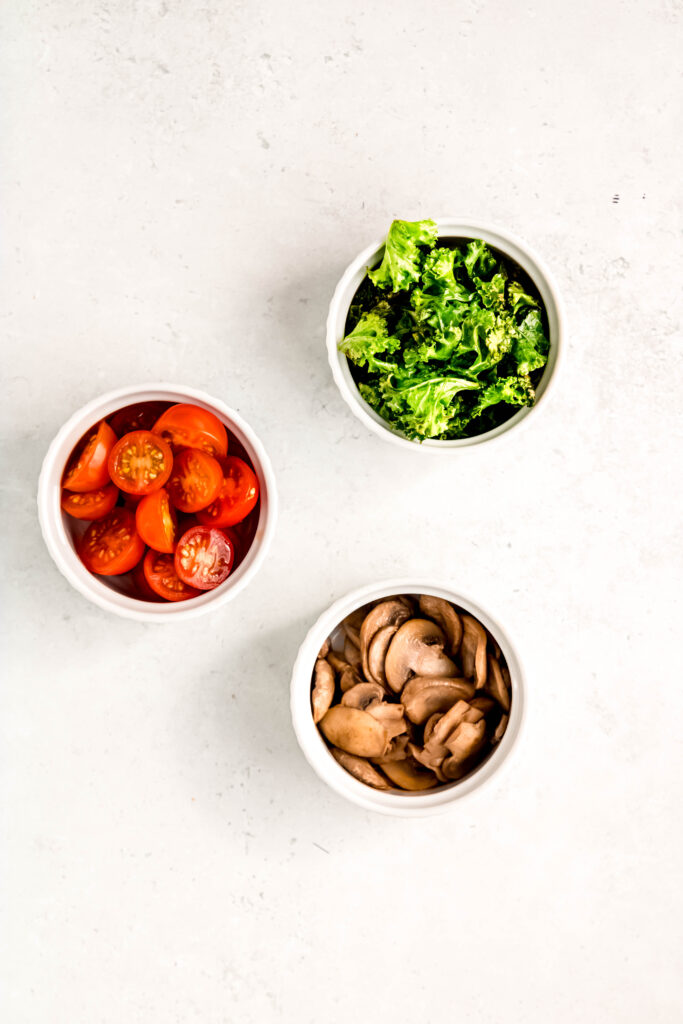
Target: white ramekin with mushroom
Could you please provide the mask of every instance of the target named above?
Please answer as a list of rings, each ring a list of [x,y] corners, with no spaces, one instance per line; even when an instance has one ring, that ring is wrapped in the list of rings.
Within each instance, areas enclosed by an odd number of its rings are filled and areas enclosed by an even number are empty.
[[[315,771],[336,791],[364,807],[400,815],[433,814],[481,786],[507,758],[519,734],[524,708],[523,678],[517,654],[502,626],[477,604],[446,586],[399,580],[362,588],[335,603],[312,627],[301,648],[293,671],[291,708],[295,732],[304,753]]]

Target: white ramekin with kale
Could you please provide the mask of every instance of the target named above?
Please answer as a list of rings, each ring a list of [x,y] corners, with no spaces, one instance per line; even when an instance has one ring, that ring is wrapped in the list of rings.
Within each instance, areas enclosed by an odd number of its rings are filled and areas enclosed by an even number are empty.
[[[333,372],[346,400],[369,425],[405,443],[421,443],[431,447],[458,447],[494,437],[524,417],[545,390],[557,357],[560,323],[557,298],[547,273],[522,245],[502,233],[449,222],[394,220],[384,245],[364,252],[349,267],[335,293],[328,322],[328,344]]]

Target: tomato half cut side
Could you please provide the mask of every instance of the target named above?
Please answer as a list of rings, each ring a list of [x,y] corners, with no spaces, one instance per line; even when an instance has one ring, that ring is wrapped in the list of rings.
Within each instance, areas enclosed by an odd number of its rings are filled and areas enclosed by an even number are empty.
[[[63,490],[61,498],[61,507],[67,514],[76,519],[92,521],[100,519],[109,513],[115,506],[118,498],[119,492],[115,485],[110,483],[101,488],[86,492],[74,492]]]
[[[200,591],[187,584],[178,577],[175,567],[173,555],[149,550],[146,555],[143,562],[143,571],[148,584],[152,591],[160,597],[168,601],[182,601],[198,596]]]
[[[173,553],[177,531],[177,520],[175,512],[170,503],[168,492],[163,487],[158,490],[141,498],[136,509],[136,527],[145,544],[157,552]]]
[[[160,401],[150,401],[128,405],[119,410],[108,418],[110,425],[119,438],[125,434],[140,430],[147,430],[151,431],[157,421],[164,411],[169,407],[169,403]]]
[[[123,507],[117,507],[103,518],[91,523],[78,544],[78,554],[88,570],[98,575],[121,575],[131,570],[140,560],[146,548],[135,527],[135,518],[131,511]]]
[[[105,487],[110,481],[108,467],[108,459],[117,440],[116,435],[110,426],[103,420],[84,436],[75,447],[68,461],[62,482],[65,489],[81,493]]]
[[[185,447],[175,456],[172,473],[166,486],[173,504],[180,512],[192,513],[197,512],[213,502],[219,493],[223,482],[223,474],[217,459],[202,451]]]
[[[175,554],[175,566],[178,576],[187,584],[200,590],[210,590],[218,586],[229,576],[233,566],[235,550],[230,540],[221,530],[200,525],[189,529],[179,540]]]
[[[213,456],[219,455],[226,456],[228,448],[228,436],[226,428],[216,415],[205,409],[195,405],[182,403],[172,406],[161,415],[152,429],[176,448],[194,448],[205,452]]]
[[[160,603],[162,599],[150,586],[147,580],[144,570],[144,565],[145,559],[143,558],[133,569],[131,575],[135,592],[133,596],[137,599],[152,602]]]
[[[143,495],[151,493],[164,485],[170,476],[173,465],[173,456],[169,445],[162,439],[150,432],[141,430],[125,434],[114,446],[109,457],[108,468],[112,480],[121,490],[134,495]]]
[[[199,512],[198,518],[202,524],[220,527],[233,526],[245,519],[254,508],[258,500],[259,494],[258,480],[252,468],[239,457],[229,456],[222,460],[223,480],[219,494],[214,502]]]

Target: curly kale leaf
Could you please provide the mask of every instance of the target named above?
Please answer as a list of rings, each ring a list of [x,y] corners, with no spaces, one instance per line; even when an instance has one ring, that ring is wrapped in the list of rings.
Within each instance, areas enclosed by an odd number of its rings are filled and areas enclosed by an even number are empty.
[[[419,280],[421,266],[424,256],[423,247],[434,245],[437,239],[437,224],[430,220],[414,222],[394,220],[390,228],[381,265],[377,268],[368,272],[368,277],[378,287],[393,292],[405,290]]]
[[[394,353],[400,346],[400,339],[390,335],[383,304],[379,304],[373,311],[361,314],[357,324],[339,345],[339,349],[354,363],[358,366],[373,369],[381,369],[389,365],[376,357],[384,353]]]

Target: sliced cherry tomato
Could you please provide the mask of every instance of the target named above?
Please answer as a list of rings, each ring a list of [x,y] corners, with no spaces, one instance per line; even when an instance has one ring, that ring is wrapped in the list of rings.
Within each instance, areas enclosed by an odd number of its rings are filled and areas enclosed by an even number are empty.
[[[153,493],[145,496],[140,501],[136,510],[136,527],[145,544],[159,552],[174,553],[177,529],[177,521],[175,512],[170,503],[168,493],[164,487]]]
[[[222,461],[224,475],[222,485],[218,496],[214,502],[199,512],[198,517],[201,523],[217,527],[232,526],[242,521],[254,508],[258,500],[259,493],[258,480],[253,470],[241,459],[234,456],[229,456]]]
[[[220,491],[223,479],[221,468],[217,460],[204,452],[190,448],[184,448],[175,456],[172,474],[168,481],[167,488],[173,505],[182,512],[194,513],[204,508],[214,500]]]
[[[131,575],[135,591],[134,596],[141,600],[156,602],[161,602],[161,597],[153,591],[148,582],[144,570],[144,565],[145,559],[143,558],[134,568]]]
[[[68,490],[81,493],[105,487],[110,481],[108,467],[109,456],[117,440],[116,435],[110,426],[103,420],[79,441],[68,461],[63,480],[63,487]]]
[[[204,526],[196,526],[187,531],[180,539],[175,554],[175,568],[178,575],[185,583],[200,590],[210,590],[222,583],[230,574],[234,560],[234,548],[230,540],[221,530]]]
[[[149,550],[146,555],[143,564],[144,575],[152,591],[161,597],[169,601],[181,601],[197,596],[200,591],[188,585],[178,577],[175,567],[173,555]]]
[[[76,519],[94,521],[102,518],[110,512],[116,504],[119,492],[115,485],[110,483],[99,489],[87,492],[72,492],[63,490],[61,500],[61,507],[68,514]]]
[[[132,404],[122,408],[109,417],[109,423],[119,438],[128,433],[140,430],[151,430],[165,409],[169,408],[169,403],[158,401],[145,402]]]
[[[90,524],[78,545],[78,551],[82,561],[91,572],[100,575],[119,575],[130,571],[140,560],[146,548],[135,527],[135,518],[131,511],[123,507],[117,507],[105,517]]]
[[[173,456],[170,448],[164,440],[149,431],[134,431],[123,436],[114,446],[109,457],[109,471],[112,480],[121,490],[134,495],[145,495],[157,490],[165,484],[169,477],[173,464]]]
[[[228,437],[226,427],[212,412],[198,406],[189,404],[179,404],[168,408],[160,417],[152,430],[175,447],[197,449],[212,455],[226,455],[228,448]]]

